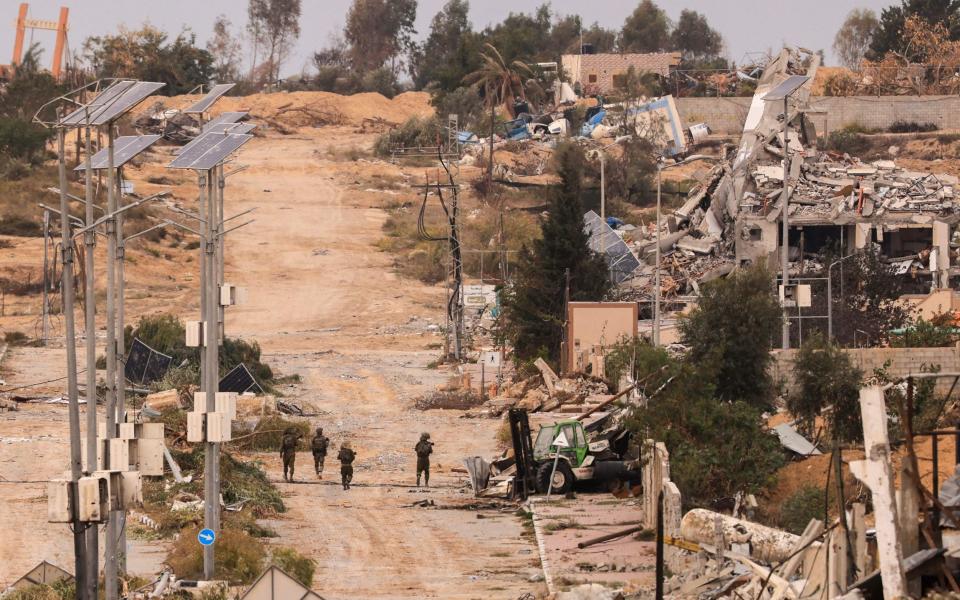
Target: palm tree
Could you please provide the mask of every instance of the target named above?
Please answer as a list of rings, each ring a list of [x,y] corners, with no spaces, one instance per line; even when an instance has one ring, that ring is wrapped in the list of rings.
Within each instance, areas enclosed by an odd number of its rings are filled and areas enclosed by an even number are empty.
[[[481,52],[482,64],[480,68],[464,77],[463,82],[483,92],[485,104],[491,109],[490,158],[488,166],[488,179],[492,182],[493,162],[493,135],[495,115],[495,107],[499,104],[503,104],[509,114],[513,115],[512,102],[516,96],[526,100],[526,88],[529,87],[533,90],[542,91],[537,83],[533,80],[534,74],[530,66],[519,60],[515,60],[508,64],[497,49],[491,43],[484,43],[485,49]]]

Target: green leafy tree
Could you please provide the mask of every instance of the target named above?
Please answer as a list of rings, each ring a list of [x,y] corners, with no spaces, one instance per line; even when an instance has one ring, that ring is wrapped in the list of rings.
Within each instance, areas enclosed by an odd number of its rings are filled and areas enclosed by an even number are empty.
[[[162,82],[167,85],[159,91],[168,95],[184,94],[199,85],[209,83],[212,74],[213,58],[208,51],[196,45],[196,36],[188,30],[183,31],[169,42],[167,33],[146,23],[140,30],[130,30],[121,27],[118,34],[87,38],[84,44],[85,54],[98,77],[127,77],[140,80]]]
[[[737,271],[725,278],[702,285],[697,307],[679,323],[682,342],[690,348],[689,359],[696,364],[710,365],[717,377],[715,392],[718,398],[727,401],[741,400],[761,409],[769,409],[773,390],[771,378],[768,369],[773,336],[780,328],[782,321],[781,309],[772,292],[771,275],[761,266]]]
[[[660,389],[646,404],[635,409],[628,423],[639,439],[653,439],[664,443],[670,454],[671,479],[678,485],[686,506],[707,506],[717,499],[729,497],[738,492],[760,492],[772,482],[776,472],[783,464],[784,458],[777,438],[764,428],[763,410],[745,401],[718,401],[714,382],[718,379],[712,366],[690,360],[679,361],[668,359],[666,373],[655,373],[663,364],[638,354],[638,363],[643,362],[648,370],[637,370],[637,379],[653,374],[646,388],[648,394]]]
[[[61,94],[64,90],[48,72],[41,70],[39,63],[40,53],[39,46],[33,45],[25,54],[8,84],[0,89],[0,158],[0,163],[12,159],[36,164],[44,159],[46,142],[51,138],[51,132],[45,128],[32,122],[32,117],[41,106],[52,98]]]
[[[903,52],[905,43],[903,36],[905,22],[908,17],[917,16],[932,24],[942,24],[949,30],[951,40],[960,39],[960,0],[902,0],[900,6],[894,5],[882,10],[878,26],[870,42],[869,59],[880,59],[888,52]]]
[[[618,44],[620,51],[644,53],[662,51],[668,49],[671,45],[670,33],[671,25],[666,13],[651,0],[642,0],[632,14],[628,16],[621,30]]]
[[[240,77],[241,47],[239,39],[233,34],[231,22],[225,15],[220,14],[214,22],[213,35],[206,47],[213,60],[212,75],[217,82],[237,82]]]
[[[486,28],[482,34],[486,43],[496,47],[504,62],[508,64],[518,60],[528,62],[552,60],[550,51],[551,41],[552,15],[548,4],[543,4],[532,14],[511,12],[500,24]]]
[[[847,16],[834,38],[833,49],[843,65],[853,70],[859,71],[863,60],[870,47],[871,42],[879,26],[879,22],[874,11],[867,9],[854,8]]]
[[[267,77],[272,83],[279,79],[281,66],[300,33],[301,0],[249,0],[248,9],[248,31],[254,39],[255,46],[264,50]],[[256,58],[254,58],[254,69],[256,66]]]
[[[564,299],[565,273],[570,270],[570,297],[572,301],[601,300],[610,290],[608,270],[603,258],[588,247],[588,237],[584,227],[582,202],[584,161],[583,150],[574,143],[566,142],[557,146],[554,158],[561,183],[551,191],[548,200],[548,214],[541,226],[542,237],[533,242],[532,248],[523,247],[513,287],[506,295],[504,310],[506,336],[512,342],[517,361],[528,361],[542,355],[557,364],[565,314]]]
[[[354,0],[348,12],[343,36],[349,45],[352,68],[359,73],[375,70],[387,66],[395,73],[399,73],[403,64],[402,55],[414,48],[413,37],[416,33],[414,23],[416,18],[417,0]]]
[[[934,347],[952,347],[960,340],[960,331],[955,324],[953,315],[949,313],[941,313],[932,317],[929,321],[919,317],[915,323],[903,329],[903,332],[891,336],[891,345],[895,347],[913,348]]]
[[[464,77],[479,66],[479,37],[473,32],[469,17],[469,3],[465,0],[449,0],[434,17],[431,23],[430,33],[422,46],[418,47],[413,61],[414,81],[419,89],[431,84],[442,90],[451,91],[459,87]]]
[[[840,441],[851,442],[863,439],[858,397],[864,373],[854,366],[848,354],[821,335],[815,334],[805,340],[798,353],[793,370],[797,389],[787,397],[787,408],[797,419],[808,434],[815,434],[815,419],[828,407],[833,407],[826,415],[831,435]]]
[[[583,40],[584,44],[591,44],[595,52],[600,53],[609,53],[615,51],[617,40],[617,30],[605,28],[594,22],[590,27],[583,30]]]
[[[719,32],[711,28],[705,16],[693,10],[685,9],[681,12],[675,28],[671,35],[672,47],[681,52],[685,60],[700,60],[715,57],[723,50],[723,39]]]

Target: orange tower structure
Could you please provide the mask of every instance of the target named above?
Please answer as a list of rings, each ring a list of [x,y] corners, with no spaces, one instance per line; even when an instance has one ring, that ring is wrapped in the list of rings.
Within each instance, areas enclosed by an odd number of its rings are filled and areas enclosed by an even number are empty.
[[[59,80],[62,72],[63,58],[66,49],[69,8],[61,6],[58,21],[34,19],[28,19],[28,3],[20,3],[16,26],[16,32],[11,65],[15,68],[22,59],[24,43],[27,29],[34,29],[56,31],[56,38],[50,73]]]

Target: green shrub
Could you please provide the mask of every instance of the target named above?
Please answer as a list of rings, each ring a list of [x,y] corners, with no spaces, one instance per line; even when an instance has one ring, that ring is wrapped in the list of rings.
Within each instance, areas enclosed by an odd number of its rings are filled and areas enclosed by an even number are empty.
[[[302,555],[292,548],[277,548],[272,551],[270,559],[271,564],[278,567],[307,587],[311,587],[313,582],[313,578],[316,567],[316,561]]]
[[[306,449],[307,443],[312,436],[313,431],[309,422],[288,420],[278,415],[271,415],[260,419],[252,431],[247,432],[237,431],[233,436],[236,440],[242,436],[247,436],[235,443],[235,447],[245,450],[254,450],[279,452],[281,442],[284,431],[289,428],[294,428],[303,436],[300,442],[301,448]]]
[[[227,529],[222,529],[218,533],[216,545],[216,569],[214,578],[225,580],[233,584],[250,584],[262,572],[266,558],[266,552],[263,542],[242,531]],[[179,579],[197,579],[203,576],[203,547],[196,541],[199,528],[193,527],[184,530],[173,544],[166,558],[166,562]]]
[[[870,148],[869,140],[859,132],[843,129],[829,133],[826,149],[831,151],[850,154],[852,156],[858,156],[867,152]]]
[[[40,237],[44,234],[42,224],[30,218],[14,215],[7,215],[0,218],[0,235],[4,235],[24,237]]]
[[[781,510],[781,521],[780,526],[784,529],[798,535],[802,533],[812,518],[824,520],[824,509],[825,505],[824,490],[812,485],[807,485],[800,489],[786,500]]]
[[[0,154],[4,154],[33,163],[41,161],[45,152],[46,141],[51,137],[51,131],[39,125],[34,124],[28,121],[14,118],[0,117]]]
[[[31,586],[24,589],[15,591],[5,597],[5,600],[73,600],[76,596],[76,587],[74,582],[65,582],[61,581],[50,585],[44,584]]]
[[[377,139],[374,146],[375,153],[382,156],[389,156],[393,148],[399,146],[411,147],[416,146],[434,146],[446,140],[439,121],[436,117],[415,117],[410,118],[399,127],[381,135]]]
[[[29,344],[29,337],[21,331],[7,331],[4,335],[4,342],[10,346],[23,346]]]
[[[938,129],[937,125],[928,122],[926,123],[920,123],[912,121],[897,120],[888,127],[887,131],[891,133],[902,133],[925,132],[935,131]]]

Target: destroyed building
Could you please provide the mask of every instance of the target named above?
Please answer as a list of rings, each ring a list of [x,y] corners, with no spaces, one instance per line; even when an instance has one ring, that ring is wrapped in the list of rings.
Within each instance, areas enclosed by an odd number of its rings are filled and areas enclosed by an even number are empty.
[[[951,287],[951,259],[956,252],[951,247],[959,211],[953,195],[959,179],[953,175],[915,171],[901,167],[891,160],[863,161],[854,156],[817,150],[816,130],[804,112],[820,58],[804,51],[784,49],[764,70],[745,121],[740,144],[711,169],[682,205],[660,220],[661,290],[664,297],[696,296],[701,283],[725,275],[738,267],[760,264],[779,272],[782,238],[783,153],[788,149],[788,268],[791,276],[823,266],[814,262],[824,247],[837,247],[846,255],[872,247],[878,250],[882,260],[913,282],[910,291],[918,294]],[[658,226],[654,225],[619,233],[644,264],[625,285],[635,290],[639,299],[652,295]],[[807,77],[789,94],[786,141],[783,134],[784,104],[782,95],[773,101],[771,91],[792,76]]]

